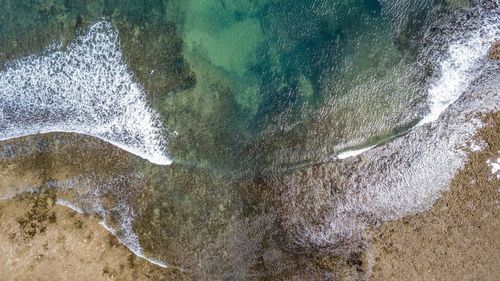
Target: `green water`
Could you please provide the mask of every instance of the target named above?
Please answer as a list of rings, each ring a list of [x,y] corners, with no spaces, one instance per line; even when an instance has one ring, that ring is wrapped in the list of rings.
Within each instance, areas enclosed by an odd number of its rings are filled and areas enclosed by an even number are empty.
[[[400,19],[425,15],[434,5],[404,5],[397,18],[383,9],[394,11],[375,0],[331,1],[320,0],[294,1],[61,1],[2,1],[2,10],[17,13],[2,13],[0,35],[2,51],[0,61],[35,52],[55,41],[69,42],[78,30],[101,18],[111,20],[119,30],[123,48],[131,69],[148,91],[154,107],[163,113],[165,127],[171,132],[175,131],[180,135],[169,142],[177,163],[224,170],[234,175],[236,163],[240,172],[245,173],[318,161],[341,150],[371,144],[377,139],[411,123],[419,114],[407,110],[419,100],[418,84],[407,80],[415,75],[407,66],[415,60],[411,49],[406,46],[416,33]]]
[[[145,195],[131,200],[139,211],[135,229],[146,253],[205,277],[237,279],[252,275],[266,275],[258,269],[253,269],[260,255],[271,247],[267,241],[274,230],[263,214],[267,209],[261,197],[241,187],[256,176],[284,172],[321,161],[339,151],[374,144],[395,135],[419,118],[423,94],[421,90],[424,71],[414,65],[419,48],[418,39],[424,30],[427,15],[443,3],[434,1],[316,0],[237,0],[73,1],[53,0],[47,1],[0,1],[0,63],[5,63],[17,57],[41,52],[47,46],[55,42],[69,43],[79,32],[100,19],[110,20],[118,30],[125,57],[132,72],[148,93],[148,100],[161,115],[174,164],[167,167],[156,166],[137,159],[133,167],[144,176],[143,185]]]

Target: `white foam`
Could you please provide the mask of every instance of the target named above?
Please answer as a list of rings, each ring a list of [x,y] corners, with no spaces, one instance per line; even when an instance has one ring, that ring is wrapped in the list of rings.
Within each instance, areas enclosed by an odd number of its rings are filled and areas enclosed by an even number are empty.
[[[477,29],[462,36],[449,45],[448,54],[440,63],[440,77],[432,84],[428,91],[428,97],[430,112],[416,125],[419,126],[437,120],[441,113],[457,100],[475,78],[479,72],[480,62],[485,58],[492,43],[500,38],[500,18],[497,16],[482,20]]]
[[[491,172],[494,174],[499,172],[500,170],[500,158],[498,158],[497,157],[496,162],[491,162],[490,164],[491,168]]]
[[[493,175],[495,175],[497,179],[500,179],[500,158],[495,159],[497,160],[487,160],[487,162],[486,162],[490,168],[492,176]],[[500,154],[500,151],[497,152]]]
[[[80,214],[84,214],[84,213],[83,209],[80,208],[76,206],[76,205],[72,203],[68,200],[64,199],[56,199],[56,204],[59,205],[66,207]]]
[[[376,146],[371,146],[369,147],[368,147],[356,150],[351,150],[343,152],[338,154],[335,158],[340,159],[346,159],[352,157],[357,156],[365,152],[370,150]]]
[[[99,224],[112,234],[126,247],[135,255],[141,258],[146,260],[151,263],[164,268],[168,268],[167,264],[159,260],[146,257],[139,242],[139,238],[136,233],[132,230],[132,226],[133,220],[131,215],[126,213],[130,212],[130,208],[125,208],[127,209],[121,217],[120,215],[120,227],[121,235],[117,235],[117,231],[112,227],[106,224],[105,220],[101,220]],[[73,203],[68,200],[62,199],[57,199],[56,204],[67,207],[78,213],[83,214],[84,210],[78,207]],[[93,211],[105,217],[106,213],[101,206],[94,206],[95,209],[91,211]]]
[[[118,240],[132,252],[137,256],[151,263],[163,268],[167,268],[168,266],[167,264],[161,261],[156,259],[152,259],[145,256],[142,250],[142,248],[138,247],[130,247],[130,244],[126,242],[128,241],[123,241],[120,237],[116,235],[116,231],[112,228],[107,225],[104,221],[99,222],[99,224],[103,227],[109,232],[116,236]]]
[[[162,135],[162,129],[159,117],[148,105],[144,89],[135,81],[122,56],[117,33],[109,22],[101,21],[92,26],[87,33],[81,36],[63,50],[48,51],[44,56],[31,56],[10,62],[0,73],[0,141],[33,134],[53,132],[70,132],[88,135],[101,139],[156,164],[167,165],[171,163],[166,151],[166,143]]]
[[[461,96],[480,72],[481,68],[481,61],[485,59],[492,44],[500,38],[500,18],[497,14],[496,16],[484,18],[481,23],[477,24],[478,28],[461,36],[450,44],[446,55],[439,64],[439,69],[440,77],[429,86],[428,94],[429,112],[415,127],[436,121],[443,112]],[[339,154],[334,158],[340,159],[344,159],[357,156],[371,149],[376,146],[372,146],[363,149],[347,151]]]
[[[482,150],[483,148],[483,146],[473,143],[470,146],[471,151],[473,152],[477,152]]]

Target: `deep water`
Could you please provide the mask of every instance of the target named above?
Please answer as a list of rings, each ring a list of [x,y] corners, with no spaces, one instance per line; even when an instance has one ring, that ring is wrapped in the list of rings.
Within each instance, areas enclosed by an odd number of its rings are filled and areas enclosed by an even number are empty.
[[[116,30],[123,57],[135,82],[142,85],[148,105],[157,114],[173,165],[167,166],[155,165],[143,159],[126,156],[115,158],[124,165],[105,173],[79,173],[78,165],[66,165],[76,180],[54,184],[65,190],[77,190],[68,199],[77,205],[99,214],[125,243],[139,253],[182,268],[203,279],[245,279],[268,275],[262,255],[281,247],[280,234],[274,215],[261,192],[258,178],[265,176],[279,175],[324,161],[343,151],[379,144],[403,132],[417,123],[427,112],[426,96],[429,76],[435,75],[432,62],[422,52],[429,49],[428,41],[423,40],[432,22],[464,3],[457,1],[417,0],[182,0],[127,1],[3,0],[0,6],[0,76],[9,68],[9,61],[54,52],[54,48],[63,52],[96,22],[109,22]],[[67,150],[64,145],[54,144],[40,154],[46,158],[38,168],[46,174],[55,173],[51,166],[62,166],[54,155],[86,153]],[[272,261],[281,270],[290,270],[288,262]],[[286,250],[276,259],[292,259]],[[134,190],[128,197],[119,190]],[[34,145],[20,140],[18,146]],[[73,137],[64,135],[63,140],[71,141]],[[251,181],[254,188],[246,188]]]

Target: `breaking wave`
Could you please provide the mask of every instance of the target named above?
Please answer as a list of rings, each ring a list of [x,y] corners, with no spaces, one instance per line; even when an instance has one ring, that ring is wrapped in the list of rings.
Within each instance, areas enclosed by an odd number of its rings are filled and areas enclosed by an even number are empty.
[[[482,18],[477,24],[478,28],[472,31],[463,34],[450,43],[447,54],[439,63],[439,69],[440,77],[434,82],[431,85],[428,92],[429,112],[417,125],[422,125],[437,120],[441,113],[447,109],[450,105],[456,101],[469,86],[472,81],[477,77],[484,63],[481,63],[487,56],[490,45],[500,38],[500,15],[493,13],[490,17]]]
[[[496,5],[494,10],[478,8],[469,14],[459,15],[465,26],[448,26],[449,34],[437,34],[431,38],[436,45],[430,46],[435,50],[438,44],[444,42],[442,52],[435,54],[438,70],[434,81],[429,84],[428,93],[429,112],[416,127],[403,136],[396,138],[365,153],[363,158],[343,161],[330,161],[293,174],[271,179],[269,185],[280,187],[280,205],[283,215],[281,225],[287,232],[291,246],[322,251],[336,251],[342,246],[351,247],[355,241],[363,241],[366,229],[370,226],[376,226],[383,222],[400,219],[406,216],[429,210],[449,187],[452,180],[468,159],[469,143],[473,141],[476,132],[485,125],[479,116],[500,110],[500,100],[498,63],[487,59],[488,50],[492,42],[500,36],[500,14]],[[337,159],[345,159],[365,151],[357,150],[338,155]],[[486,162],[494,170],[493,159]],[[420,126],[431,121],[433,126]]]
[[[447,37],[446,51],[436,55],[437,76],[430,81],[427,92],[427,97],[428,111],[414,128],[436,121],[444,111],[457,101],[475,79],[480,76],[482,69],[486,62],[489,49],[494,42],[500,38],[500,16],[496,7],[490,11],[478,8],[480,10],[478,17],[469,20],[468,25],[453,31]],[[376,146],[371,146],[364,149],[343,151],[334,158],[343,159],[356,156],[365,152]]]
[[[107,21],[100,21],[90,27],[89,31],[64,48],[56,46],[55,51],[47,51],[45,55],[25,57],[8,63],[0,73],[0,141],[34,134],[54,132],[72,132],[96,137],[156,164],[167,165],[172,163],[166,152],[166,144],[158,114],[149,107],[144,89],[134,79],[123,58],[116,30]]]

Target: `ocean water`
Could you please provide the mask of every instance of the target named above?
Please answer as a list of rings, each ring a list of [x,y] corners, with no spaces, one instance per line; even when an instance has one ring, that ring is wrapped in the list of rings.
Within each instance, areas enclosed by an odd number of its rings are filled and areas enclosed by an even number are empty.
[[[44,175],[39,187],[59,189],[59,203],[101,216],[104,225],[136,254],[163,266],[175,266],[200,278],[243,280],[267,276],[266,262],[274,266],[276,271],[286,271],[293,257],[282,246],[276,214],[258,184],[259,178],[282,175],[335,158],[342,159],[397,137],[415,126],[435,121],[441,112],[457,99],[479,71],[489,45],[499,34],[496,1],[478,8],[487,16],[461,28],[452,24],[453,15],[461,15],[469,6],[468,1],[389,0],[188,0],[122,1],[5,1],[0,2],[0,137],[0,167],[26,168],[27,155],[35,155],[42,160],[29,170]],[[55,132],[40,145],[35,135]],[[101,141],[117,146],[120,150],[107,148]],[[85,136],[62,134],[56,132],[77,133]],[[100,168],[92,172],[87,166]]]
[[[125,65],[118,45],[116,32],[109,23],[101,21],[91,26],[88,33],[66,47],[64,51],[49,51],[46,57],[29,57],[8,63],[5,71],[0,74],[0,86],[2,90],[2,99],[0,105],[2,109],[0,135],[1,140],[48,132],[72,132],[91,135],[105,140],[119,147],[159,165],[170,164],[158,116],[148,107],[142,87],[134,82],[132,76]],[[58,46],[52,46],[55,50]]]
[[[417,105],[423,94],[418,83],[419,69],[413,65],[418,47],[411,44],[419,35],[418,26],[437,5],[431,1],[404,1],[400,3],[372,1],[149,1],[143,4],[125,0],[115,4],[99,1],[66,3],[62,1],[4,2],[4,10],[24,10],[16,17],[7,13],[3,16],[1,37],[5,38],[4,63],[43,51],[56,42],[69,49],[78,35],[97,21],[105,20],[116,25],[125,51],[125,59],[131,62],[131,73],[145,84],[146,94],[153,95],[153,107],[162,114],[164,127],[181,147],[174,157],[180,162],[232,170],[234,161],[240,164],[243,157],[245,173],[315,162],[343,150],[376,144],[414,123],[421,115]],[[128,50],[129,41],[140,40],[145,36],[159,48],[172,45],[169,41],[181,40],[181,50],[171,50],[179,58],[155,59],[155,49]],[[173,72],[193,72],[197,81],[186,90],[176,85],[168,87],[160,85],[176,78],[166,78]],[[161,34],[162,25],[176,30]],[[141,62],[141,52],[152,59]],[[9,44],[22,47],[14,52]],[[185,69],[167,64],[186,65]],[[35,33],[35,40],[26,40]],[[39,128],[40,133],[50,129]]]

